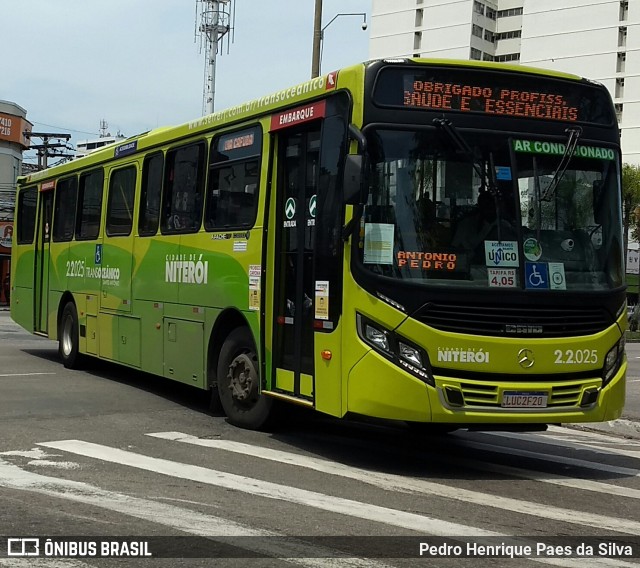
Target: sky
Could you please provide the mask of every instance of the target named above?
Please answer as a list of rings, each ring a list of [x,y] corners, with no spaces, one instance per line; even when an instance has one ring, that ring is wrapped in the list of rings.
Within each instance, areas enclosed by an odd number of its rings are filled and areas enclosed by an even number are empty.
[[[3,29],[0,35],[0,99],[15,103],[25,109],[35,132],[70,133],[71,143],[99,136],[101,119],[108,123],[110,133],[130,136],[157,127],[184,123],[202,115],[205,57],[196,35],[196,0],[2,0]],[[312,40],[315,0],[230,0],[235,12],[235,27],[217,60],[215,110],[220,110],[311,79]],[[362,31],[362,16],[340,16],[324,30],[321,73],[368,59],[369,31]],[[341,13],[366,13],[370,23],[371,0],[324,0],[322,26]],[[25,162],[36,163],[34,152],[25,152]]]

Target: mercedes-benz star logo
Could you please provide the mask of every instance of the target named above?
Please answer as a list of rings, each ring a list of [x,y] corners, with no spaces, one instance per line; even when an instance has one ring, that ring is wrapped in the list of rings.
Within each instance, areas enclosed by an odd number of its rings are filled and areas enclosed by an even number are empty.
[[[521,367],[526,369],[530,368],[534,365],[535,361],[534,355],[531,350],[525,348],[520,350],[518,354],[518,362]]]

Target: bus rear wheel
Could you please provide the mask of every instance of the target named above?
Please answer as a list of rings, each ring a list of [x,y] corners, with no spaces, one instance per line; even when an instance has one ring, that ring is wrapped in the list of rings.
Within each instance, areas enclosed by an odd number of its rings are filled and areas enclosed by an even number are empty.
[[[251,334],[247,328],[237,328],[229,334],[220,352],[217,376],[218,390],[222,407],[231,424],[239,427],[258,430],[267,427],[272,416],[273,400],[260,395],[260,380],[257,354]]]
[[[64,307],[60,321],[58,333],[59,343],[58,353],[65,367],[71,369],[75,369],[80,366],[81,358],[79,351],[79,334],[77,310],[73,302],[68,302]]]

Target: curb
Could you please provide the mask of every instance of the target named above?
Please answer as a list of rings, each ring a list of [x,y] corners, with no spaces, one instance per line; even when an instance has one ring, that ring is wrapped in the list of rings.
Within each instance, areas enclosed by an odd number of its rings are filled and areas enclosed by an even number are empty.
[[[598,423],[583,423],[563,424],[567,427],[580,430],[593,431],[619,437],[640,440],[640,422],[624,419],[618,419],[613,421]]]

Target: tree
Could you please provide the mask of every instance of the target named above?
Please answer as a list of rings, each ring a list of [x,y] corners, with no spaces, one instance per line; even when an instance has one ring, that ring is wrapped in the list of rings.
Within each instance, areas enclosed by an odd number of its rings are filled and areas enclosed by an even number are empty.
[[[638,225],[640,221],[640,210],[637,209],[640,207],[640,165],[634,165],[625,163],[622,167],[622,195],[624,243],[625,267],[628,247],[629,235],[630,229],[632,235],[637,241],[639,236]]]

